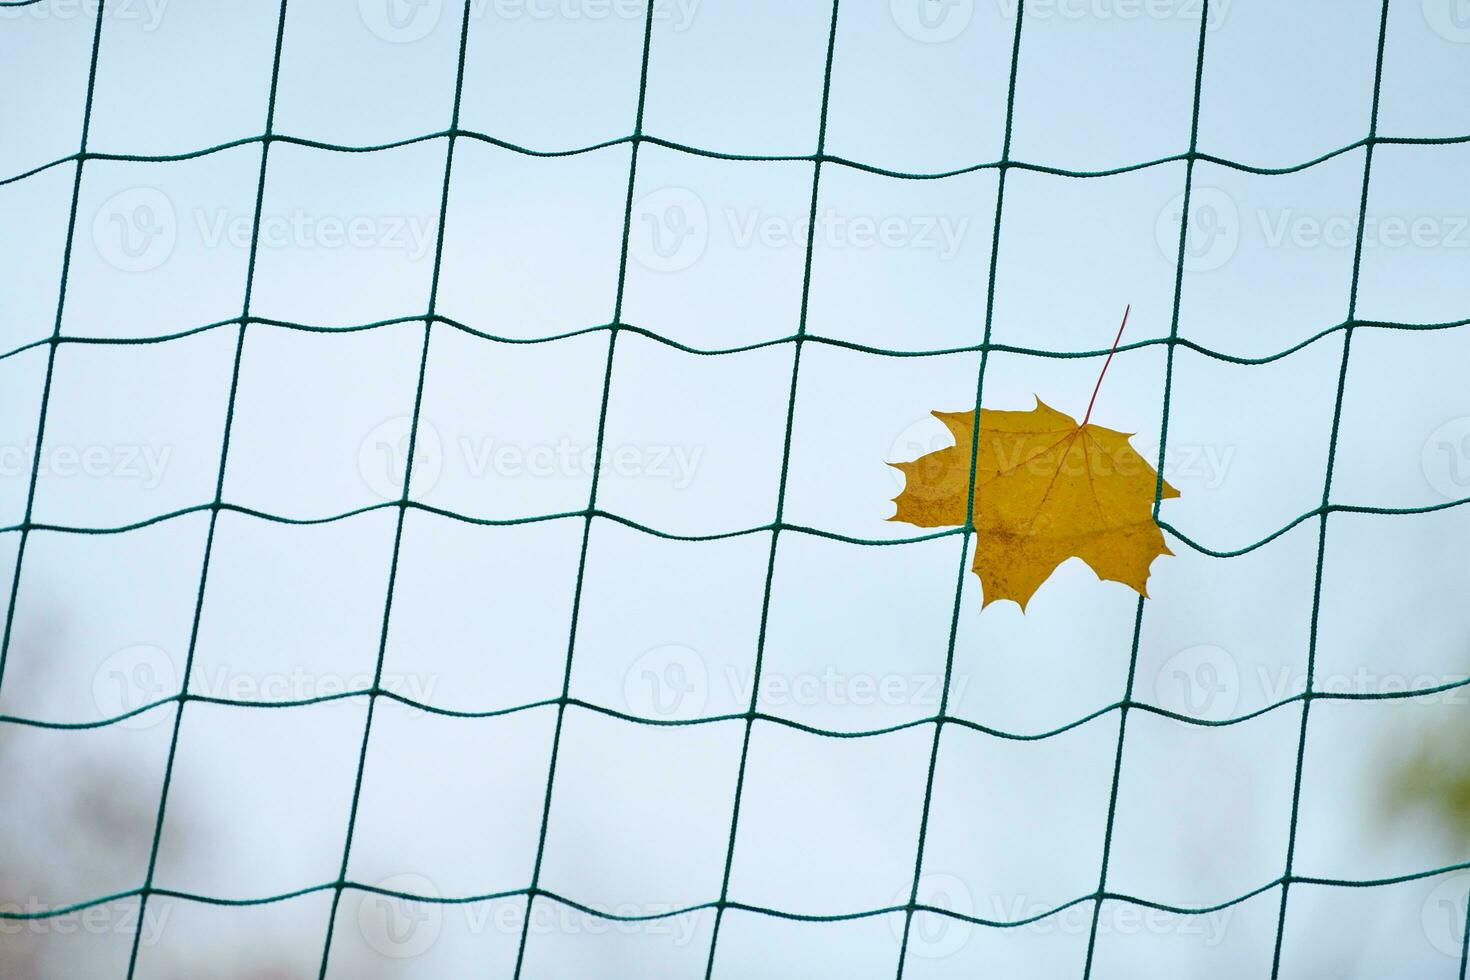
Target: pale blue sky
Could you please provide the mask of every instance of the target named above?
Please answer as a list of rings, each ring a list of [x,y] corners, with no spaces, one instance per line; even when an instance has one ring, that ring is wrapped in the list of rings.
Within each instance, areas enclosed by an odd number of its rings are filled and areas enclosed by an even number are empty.
[[[250,314],[327,329],[407,321],[343,334],[252,324],[246,334],[223,499],[287,518],[320,519],[397,498],[430,292],[447,139],[364,153],[271,146]],[[273,711],[191,703],[185,712],[155,884],[228,899],[258,898],[333,881],[339,864],[367,703],[353,699]],[[540,886],[594,907],[645,916],[719,897],[743,722],[648,728],[573,707],[566,712]],[[960,558],[958,537],[877,548],[785,532],[777,554],[758,708],[806,726],[864,732],[935,715]],[[118,535],[33,532],[26,545],[0,713],[59,722],[106,719],[179,687],[209,514],[194,513]],[[813,163],[714,159],[647,143],[639,151],[622,320],[699,350],[742,347],[793,335],[800,317]],[[383,685],[407,697],[463,712],[508,708],[559,696],[583,521],[485,528],[414,510],[406,517]],[[555,706],[479,720],[432,716],[383,699],[376,709],[348,878],[452,898],[527,887],[537,846]],[[464,138],[455,147],[437,311],[475,331],[522,340],[594,328],[613,319],[630,144],[547,158]],[[594,521],[570,679],[572,697],[628,714],[685,719],[746,710],[769,551],[768,533],[688,543]],[[624,332],[617,339],[598,507],[671,533],[710,536],[773,520],[793,358],[789,343],[707,358]],[[201,693],[252,701],[309,698],[371,683],[382,623],[396,517],[382,509],[318,526],[281,525],[230,512],[219,518],[190,684]],[[729,884],[731,900],[819,916],[904,904],[911,885],[933,727],[845,740],[757,723]],[[33,516],[46,524],[114,528],[213,499],[236,326],[160,343],[58,348]],[[947,725],[936,771],[919,899],[999,921],[1032,916],[1096,890],[1120,719],[1115,710],[1054,737],[1019,742]],[[153,338],[241,316],[261,144],[170,162],[87,161],[83,169],[61,333],[94,338]],[[533,345],[493,342],[439,323],[428,353],[413,499],[478,519],[533,517],[585,508],[608,343],[605,331]],[[1285,866],[1300,704],[1214,729],[1130,713],[1107,889],[1181,907],[1220,903],[1273,881]],[[1176,160],[1107,177],[1009,171],[995,268],[993,341],[1024,349],[1097,351],[1132,303],[1126,343],[1170,334],[1184,162]],[[945,351],[983,338],[998,171],[909,180],[832,162],[822,167],[807,333],[883,349]],[[1178,335],[1209,350],[1255,359],[1290,348],[1347,318],[1365,149],[1284,176],[1197,164]],[[847,0],[836,33],[825,152],[866,167],[936,175],[1000,158],[1015,12],[1011,0]],[[1230,552],[1270,535],[1320,503],[1344,336],[1338,331],[1268,364],[1233,364],[1177,348],[1162,518],[1204,548]],[[1051,0],[1026,5],[1010,158],[1045,167],[1100,171],[1173,156],[1189,149],[1198,0]],[[1294,696],[1304,685],[1319,522],[1313,517],[1248,555],[1216,559],[1171,536],[1143,607],[1133,697],[1218,721]],[[1256,168],[1296,167],[1368,135],[1380,6],[1369,0],[1211,3],[1200,105],[1199,151]],[[830,7],[815,0],[669,0],[653,28],[644,133],[723,154],[805,156],[815,151]],[[183,154],[263,132],[278,4],[108,0],[88,149],[115,154]],[[980,355],[969,351],[905,359],[812,342],[802,350],[784,519],[865,540],[916,534],[886,520],[901,483],[888,466],[947,444],[930,411],[972,408]],[[1368,692],[1455,681],[1467,671],[1467,507],[1411,516],[1332,515],[1315,661],[1318,687]],[[541,153],[628,137],[636,110],[643,9],[625,0],[473,0],[460,126]],[[356,147],[421,138],[450,125],[461,8],[447,0],[291,1],[286,17],[275,132]],[[1125,696],[1136,596],[1070,561],[1027,607],[981,605],[977,580],[964,576],[950,713],[1001,731],[1034,735],[1067,725]],[[1470,334],[1361,328],[1353,336],[1332,494],[1335,502],[1407,509],[1470,496]],[[1380,779],[1414,736],[1464,712],[1462,692],[1425,701],[1318,701],[1311,711],[1295,858],[1298,875],[1360,879],[1412,873],[1470,858],[1431,822],[1383,824]],[[1430,324],[1470,316],[1470,205],[1464,145],[1380,145],[1374,154],[1356,311],[1361,319]],[[1455,976],[1466,877],[1447,875],[1378,889],[1292,888],[1282,977]],[[0,13],[0,180],[77,153],[95,5],[44,0]],[[349,890],[333,937],[332,976],[510,976],[526,899],[405,908]],[[39,852],[68,835],[66,788],[92,766],[122,773],[119,805],[152,815],[176,710],[170,703],[116,725],[62,734],[8,724],[7,831]],[[1104,903],[1093,976],[1266,976],[1276,936],[1278,889],[1211,916],[1180,917]],[[231,909],[156,897],[139,976],[190,976],[223,956],[315,975],[331,899],[322,891],[272,905]],[[1470,30],[1459,0],[1391,0],[1378,130],[1396,138],[1470,135]],[[10,352],[52,334],[75,164],[66,161],[0,187],[0,348]],[[525,977],[703,976],[712,912],[620,928],[538,900]],[[902,913],[823,925],[729,911],[721,928],[715,975],[876,978],[896,972]],[[1082,976],[1092,903],[1010,930],[917,915],[906,976]],[[0,360],[0,526],[23,521],[48,351],[43,344]],[[985,405],[1083,412],[1101,362],[997,351],[986,362]],[[1093,417],[1157,459],[1166,357],[1159,344],[1115,357]],[[58,906],[140,886],[153,836],[151,816],[100,860],[59,868],[37,900]],[[124,976],[130,936],[41,934],[49,975]],[[0,581],[9,582],[20,532],[0,533]],[[396,945],[380,928],[385,912],[418,924]]]

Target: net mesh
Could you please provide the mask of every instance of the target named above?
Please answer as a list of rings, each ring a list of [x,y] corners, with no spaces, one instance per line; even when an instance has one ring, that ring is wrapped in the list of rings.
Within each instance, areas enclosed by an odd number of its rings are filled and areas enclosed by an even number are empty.
[[[715,919],[704,975],[714,973],[724,913],[731,909],[792,920],[831,922],[894,914],[904,916],[896,976],[904,975],[914,916],[920,912],[994,928],[1022,927],[1076,906],[1092,906],[1083,977],[1092,974],[1103,904],[1109,900],[1179,915],[1206,915],[1280,889],[1271,976],[1279,974],[1291,890],[1296,884],[1370,889],[1470,869],[1470,861],[1379,880],[1306,877],[1294,871],[1306,737],[1314,701],[1416,698],[1470,685],[1470,680],[1395,692],[1330,692],[1313,690],[1327,530],[1332,513],[1409,515],[1460,506],[1470,497],[1424,507],[1386,508],[1332,502],[1332,480],[1352,341],[1356,329],[1441,330],[1470,325],[1470,319],[1429,324],[1359,319],[1356,308],[1370,182],[1376,146],[1470,143],[1470,137],[1428,138],[1382,137],[1377,133],[1389,0],[1382,0],[1367,136],[1305,162],[1281,168],[1260,168],[1199,151],[1197,142],[1210,0],[1203,0],[1196,53],[1189,148],[1182,153],[1107,170],[1068,170],[1010,158],[1025,4],[1017,2],[1001,158],[945,172],[897,172],[826,153],[826,128],[840,0],[831,6],[815,152],[805,155],[745,155],[711,151],[642,132],[655,7],[645,9],[637,114],[630,135],[559,152],[531,149],[459,126],[472,0],[462,6],[454,97],[449,129],[377,145],[348,146],[275,133],[274,121],[288,0],[280,2],[264,132],[178,155],[96,153],[88,145],[105,0],[97,2],[79,150],[75,153],[1,180],[0,187],[70,163],[75,165],[55,322],[50,336],[0,354],[1,360],[41,346],[49,350],[23,522],[0,529],[19,536],[0,654],[2,684],[28,541],[32,533],[119,534],[201,511],[210,514],[183,678],[178,692],[109,718],[71,723],[0,714],[2,723],[57,730],[102,728],[172,703],[176,708],[145,878],[136,888],[40,911],[0,910],[0,921],[56,917],[122,899],[138,898],[141,918],[154,895],[222,906],[263,905],[324,891],[333,894],[319,972],[328,973],[340,897],[349,890],[423,902],[466,903],[518,898],[549,901],[607,920],[635,923],[713,909]],[[1165,521],[1158,524],[1179,542],[1209,557],[1231,558],[1252,552],[1307,520],[1318,524],[1305,690],[1238,717],[1207,721],[1133,699],[1145,601],[1137,600],[1126,684],[1117,701],[1051,730],[1033,734],[1007,731],[948,714],[951,675],[973,525],[897,539],[863,539],[787,522],[783,516],[803,345],[820,344],[892,358],[979,352],[975,405],[982,404],[988,354],[998,351],[1053,359],[1106,356],[1107,350],[1059,351],[993,343],[991,338],[1007,174],[1020,169],[1078,179],[1110,176],[1176,162],[1186,165],[1169,335],[1120,345],[1119,351],[1163,345],[1166,355],[1154,512],[1158,516],[1176,349],[1182,346],[1223,362],[1249,366],[1268,363],[1340,333],[1342,346],[1321,503],[1255,543],[1220,551],[1196,542]],[[815,226],[823,168],[833,165],[904,180],[931,180],[993,168],[998,176],[982,341],[972,345],[922,351],[883,348],[806,333],[815,234],[806,236],[800,315],[794,334],[736,347],[698,349],[621,320],[639,151],[645,143],[703,157],[742,161],[806,161],[813,166],[808,221]],[[245,708],[282,708],[360,697],[367,704],[338,878],[282,894],[237,900],[158,887],[154,879],[184,712],[191,701]],[[569,706],[640,725],[694,725],[744,721],[720,894],[705,903],[645,915],[621,915],[593,908],[539,886],[564,722]],[[933,716],[868,731],[839,731],[807,725],[756,709],[776,558],[781,536],[790,532],[860,545],[893,546],[955,536],[959,558],[939,709]],[[422,702],[381,686],[405,516],[412,509],[482,526],[579,519],[583,524],[561,696],[491,711],[457,711]],[[411,894],[349,879],[348,871],[375,708],[385,698],[440,716],[487,718],[555,706],[556,716],[532,877],[523,889],[453,897]],[[299,331],[334,332],[368,330],[399,323],[422,323],[423,330],[407,456],[399,499],[306,521],[243,507],[222,499],[244,345],[252,323]],[[188,693],[218,518],[227,511],[281,524],[323,524],[382,509],[397,510],[397,522],[372,687],[289,701],[260,702]],[[744,712],[682,720],[644,718],[570,696],[570,684],[591,528],[596,520],[612,521],[667,540],[703,541],[767,533],[770,541],[749,706]],[[776,346],[793,349],[778,496],[771,523],[707,536],[669,533],[598,508],[598,483],[618,338],[630,332],[693,355],[713,356]],[[933,728],[911,890],[906,903],[844,914],[813,915],[740,902],[728,894],[753,729],[757,723],[778,725],[826,738],[868,738],[918,726]],[[57,350],[64,344],[153,344],[225,328],[237,333],[214,500],[122,526],[85,528],[32,521]],[[437,300],[455,147],[466,138],[532,157],[573,156],[628,143],[630,150],[616,297],[609,322],[530,340],[493,335],[438,313]],[[1097,889],[1020,920],[989,919],[918,901],[938,754],[946,724],[1020,742],[1047,739],[1116,712],[1118,730]],[[544,343],[589,333],[608,336],[589,500],[581,510],[502,520],[469,516],[411,500],[409,494],[430,343],[436,327],[504,343]],[[1110,890],[1108,873],[1129,716],[1138,710],[1196,726],[1231,726],[1299,703],[1300,717],[1287,849],[1282,875],[1230,900],[1206,907],[1176,906]],[[62,325],[83,171],[88,161],[169,162],[201,157],[245,144],[261,147],[241,315],[170,334],[141,338],[64,337]],[[338,152],[372,152],[443,138],[446,148],[431,282],[425,314],[330,328],[251,315],[251,301],[267,170],[273,145],[283,143]],[[1201,161],[1256,175],[1297,173],[1359,148],[1365,150],[1351,280],[1344,320],[1284,350],[1260,357],[1242,357],[1204,347],[1178,334],[1195,167]],[[531,918],[524,916],[513,976],[522,974]],[[135,975],[142,929],[134,931],[126,976]],[[1458,973],[1465,978],[1470,939],[1467,928]],[[972,440],[968,498],[973,506],[975,445]],[[0,7],[25,7],[45,0],[9,0]]]

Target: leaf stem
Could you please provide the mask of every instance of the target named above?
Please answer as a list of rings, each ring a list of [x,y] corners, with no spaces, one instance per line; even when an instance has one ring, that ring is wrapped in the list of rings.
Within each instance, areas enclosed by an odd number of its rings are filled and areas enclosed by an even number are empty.
[[[1094,388],[1087,410],[1081,425],[1087,425],[1103,379],[1116,351],[1127,322],[1131,304],[1125,305],[1125,311],[1117,333]]]

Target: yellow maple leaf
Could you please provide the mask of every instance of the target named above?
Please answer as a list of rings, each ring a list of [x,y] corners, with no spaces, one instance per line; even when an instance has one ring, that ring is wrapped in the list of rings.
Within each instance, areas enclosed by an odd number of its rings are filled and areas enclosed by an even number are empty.
[[[1038,399],[1032,411],[979,410],[979,440],[974,437],[975,411],[932,412],[954,435],[956,445],[895,465],[907,480],[891,520],[929,528],[965,525],[970,482],[972,444],[979,446],[974,473],[973,525],[978,534],[973,569],[981,580],[984,606],[1001,599],[1012,599],[1023,608],[1056,567],[1071,556],[1083,559],[1101,579],[1122,582],[1144,596],[1150,567],[1155,557],[1172,554],[1152,513],[1159,474],[1129,444],[1130,435],[1090,423],[1091,404],[1082,424]],[[1178,497],[1178,491],[1163,481],[1162,498]]]

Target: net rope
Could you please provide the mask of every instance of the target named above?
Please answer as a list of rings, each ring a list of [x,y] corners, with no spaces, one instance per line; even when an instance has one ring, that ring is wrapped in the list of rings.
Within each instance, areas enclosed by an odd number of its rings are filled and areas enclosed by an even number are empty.
[[[1103,903],[1117,902],[1184,916],[1217,912],[1280,889],[1271,976],[1280,975],[1292,886],[1371,888],[1413,882],[1470,869],[1469,861],[1386,878],[1350,879],[1300,875],[1294,869],[1309,721],[1313,702],[1418,698],[1470,687],[1470,678],[1389,693],[1313,690],[1329,517],[1334,514],[1420,515],[1470,503],[1469,497],[1421,507],[1384,507],[1333,502],[1332,483],[1353,336],[1359,330],[1438,331],[1470,326],[1470,320],[1412,323],[1358,318],[1357,307],[1373,156],[1379,145],[1446,145],[1470,142],[1470,137],[1382,137],[1377,131],[1390,0],[1382,1],[1367,136],[1306,161],[1283,167],[1260,167],[1199,151],[1198,141],[1210,0],[1202,2],[1195,65],[1189,146],[1185,152],[1104,170],[1072,170],[1012,159],[1011,149],[1025,4],[1016,3],[1001,158],[941,172],[901,172],[826,153],[826,125],[841,0],[832,2],[815,151],[804,155],[754,155],[725,152],[667,140],[643,131],[654,8],[646,4],[636,117],[630,135],[570,149],[533,149],[459,125],[472,0],[462,4],[453,104],[448,129],[373,146],[327,143],[273,131],[288,0],[280,0],[264,132],[185,153],[153,155],[106,153],[89,149],[89,136],[106,0],[97,0],[79,150],[1,180],[2,187],[66,165],[75,166],[55,319],[50,336],[0,353],[0,361],[45,346],[46,366],[23,520],[0,531],[19,536],[0,653],[0,685],[4,680],[26,550],[32,533],[106,535],[126,533],[200,512],[209,516],[182,682],[177,692],[108,718],[67,722],[0,713],[2,724],[57,730],[101,729],[171,704],[176,706],[145,878],[137,888],[35,911],[0,910],[0,920],[42,920],[125,899],[139,899],[139,922],[153,896],[220,906],[257,906],[330,891],[319,976],[328,973],[338,909],[346,890],[441,905],[524,898],[525,909],[513,975],[519,978],[525,962],[532,906],[539,898],[611,922],[646,922],[710,910],[715,913],[704,976],[714,973],[724,915],[728,909],[802,922],[839,922],[893,914],[904,917],[895,977],[902,979],[916,912],[998,929],[1026,926],[1074,907],[1092,905],[1083,978],[1092,976]],[[1158,524],[1175,540],[1205,555],[1224,559],[1246,555],[1312,519],[1318,526],[1305,690],[1236,717],[1204,720],[1137,700],[1133,691],[1146,602],[1137,600],[1126,684],[1119,700],[1041,733],[1008,731],[949,713],[950,685],[974,524],[909,537],[866,539],[787,522],[784,511],[803,346],[815,343],[883,357],[924,357],[978,352],[977,422],[990,352],[1052,358],[1099,358],[1106,350],[1059,351],[996,343],[991,341],[1007,174],[1017,170],[1074,178],[1099,178],[1182,162],[1185,174],[1169,335],[1121,344],[1120,352],[1162,345],[1166,354],[1154,511],[1158,518],[1177,348],[1239,366],[1266,365],[1341,334],[1342,346],[1321,503],[1255,542],[1233,548],[1209,548],[1161,519]],[[837,166],[904,180],[936,180],[993,168],[998,173],[982,340],[974,345],[926,350],[889,349],[806,332],[815,235],[807,235],[799,320],[791,335],[724,349],[697,348],[622,320],[639,152],[644,144],[723,161],[808,162],[813,166],[808,220],[815,225],[823,166]],[[365,698],[366,709],[337,879],[266,897],[228,898],[159,887],[154,879],[184,712],[190,702],[255,709],[278,709]],[[638,725],[680,727],[742,721],[743,735],[719,895],[711,901],[648,914],[622,915],[584,905],[540,885],[564,721],[568,707]],[[761,711],[756,705],[778,547],[783,532],[865,546],[896,546],[955,536],[960,551],[939,708],[934,715],[867,731],[827,729]],[[549,708],[556,713],[532,877],[526,888],[450,897],[402,892],[350,879],[349,866],[376,705],[381,698],[445,718],[490,718]],[[491,710],[454,710],[426,703],[381,686],[405,518],[411,510],[482,527],[580,520],[582,532],[561,692],[558,697]],[[683,719],[656,719],[630,714],[571,696],[571,674],[592,526],[599,519],[668,540],[711,541],[763,533],[770,538],[749,706],[742,712]],[[285,525],[326,525],[385,508],[398,511],[372,686],[297,700],[254,701],[189,692],[217,524],[222,512]],[[423,325],[407,456],[400,498],[327,516],[293,518],[225,501],[224,483],[244,346],[249,328],[350,334],[408,323]],[[616,349],[621,334],[633,334],[699,357],[790,345],[792,360],[775,515],[768,524],[708,534],[674,534],[598,508],[598,489]],[[57,353],[63,345],[148,345],[231,328],[237,337],[213,500],[112,528],[47,524],[32,519]],[[911,887],[906,903],[848,913],[806,914],[731,899],[730,884],[752,735],[758,722],[825,738],[858,740],[931,725],[932,732]],[[616,297],[609,322],[526,339],[490,334],[437,312],[455,147],[464,138],[532,157],[567,157],[627,146],[629,157]],[[949,725],[1012,741],[1050,739],[1116,712],[1118,730],[1097,889],[1024,918],[998,921],[919,901],[942,731]],[[589,498],[582,510],[506,519],[478,517],[413,501],[410,489],[430,345],[436,327],[504,344],[538,344],[605,332],[607,344]],[[1130,712],[1139,711],[1201,728],[1231,726],[1300,705],[1287,849],[1281,875],[1231,899],[1209,906],[1177,906],[1109,889],[1108,874]],[[258,144],[260,156],[240,316],[153,336],[120,338],[63,335],[62,329],[84,167],[91,161],[170,163]],[[340,153],[370,153],[444,139],[445,157],[429,293],[425,313],[340,327],[253,316],[251,303],[270,150],[277,142]],[[1345,319],[1275,353],[1251,357],[1208,348],[1178,335],[1195,164],[1202,162],[1267,177],[1297,173],[1361,148],[1364,158],[1351,280]],[[973,425],[967,514],[974,502],[977,425]],[[1469,926],[1461,943],[1459,975],[1464,980],[1470,958]],[[136,972],[141,930],[134,931],[127,976]],[[0,0],[0,9],[31,6],[44,0]]]

